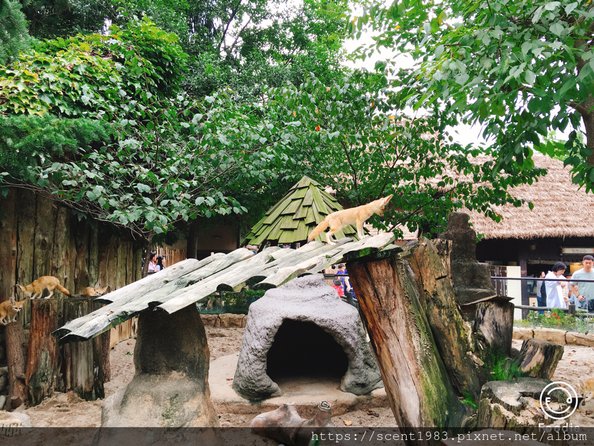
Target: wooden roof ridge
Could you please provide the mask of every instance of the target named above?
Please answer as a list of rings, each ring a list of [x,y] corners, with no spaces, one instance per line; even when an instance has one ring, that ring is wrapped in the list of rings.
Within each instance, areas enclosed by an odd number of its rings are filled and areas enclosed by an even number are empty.
[[[318,182],[304,175],[298,182],[294,184],[284,196],[266,212],[264,216],[253,226],[244,240],[244,244],[263,246],[269,244],[288,244],[305,243],[310,232],[316,226],[330,213],[343,209],[336,199],[325,191]],[[356,238],[356,228],[351,225],[347,225],[339,232],[338,237],[351,237]],[[317,239],[322,241],[322,235]]]
[[[345,238],[338,240],[336,244],[332,245],[317,241],[311,242],[297,249],[274,246],[265,249],[255,255],[246,248],[240,248],[228,254],[217,253],[203,260],[188,259],[103,296],[97,299],[108,304],[86,315],[70,321],[58,329],[54,333],[64,341],[85,340],[93,338],[145,310],[162,311],[169,314],[176,312],[190,305],[194,305],[217,291],[233,290],[238,291],[247,286],[257,289],[267,289],[280,286],[299,276],[317,273],[334,264],[360,257],[378,254],[386,255],[390,252],[402,250],[393,245],[394,237],[392,233],[381,233],[373,236],[367,236],[360,240]]]

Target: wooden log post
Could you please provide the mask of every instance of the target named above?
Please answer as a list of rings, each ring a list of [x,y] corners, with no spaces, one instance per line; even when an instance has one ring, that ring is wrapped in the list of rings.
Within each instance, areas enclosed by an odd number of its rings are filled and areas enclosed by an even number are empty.
[[[456,301],[456,295],[448,267],[449,259],[447,255],[447,249],[443,249],[448,242],[443,240],[430,241],[422,238],[413,251],[411,257],[411,266],[415,274],[423,305],[441,357],[444,363],[452,384],[458,395],[463,396],[471,395],[476,401],[480,395],[481,384],[479,380],[479,369],[482,362],[474,353],[474,346],[471,342],[472,336],[472,328],[469,323],[464,320]]]
[[[14,279],[16,267],[17,243],[16,195],[15,191],[11,190],[6,198],[0,201],[0,259],[2,259],[2,268],[0,268],[0,302],[14,296]],[[20,321],[23,317],[22,312],[18,319],[19,323],[7,325],[5,329],[6,355],[8,369],[9,397],[6,404],[0,410],[16,408],[26,401],[25,371],[25,357],[23,348],[24,334]]]
[[[407,259],[396,256],[388,258],[350,261],[347,266],[351,280],[358,298],[363,320],[367,327],[378,362],[389,402],[397,423],[402,428],[418,426],[433,427],[459,426],[464,410],[457,398],[448,376],[424,309],[413,271]]]
[[[109,351],[109,331],[91,340],[68,343],[61,346],[63,386],[59,389],[65,391],[74,390],[82,399],[93,400],[105,397],[104,384],[108,379],[110,374]],[[63,300],[63,322],[88,314],[101,305],[84,298],[72,298]]]
[[[31,323],[27,357],[26,382],[29,404],[37,405],[45,398],[51,396],[61,380],[60,365],[60,357],[58,345],[56,339],[51,333],[60,326],[58,319],[58,299],[42,299],[40,300],[31,300]]]
[[[531,377],[538,378],[551,379],[564,352],[564,346],[534,339],[524,340],[521,348],[520,355],[521,362],[520,367],[522,372]]]
[[[487,301],[476,304],[473,330],[476,335],[475,338],[481,358],[486,361],[498,356],[510,356],[513,333],[513,327],[514,305],[506,298],[499,297]]]
[[[37,405],[45,398],[51,396],[54,391],[66,392],[72,390],[84,399],[91,400],[104,397],[104,384],[109,378],[109,333],[105,333],[94,339],[83,342],[76,342],[59,345],[53,332],[67,321],[88,314],[99,304],[84,298],[52,298],[31,300],[31,321],[25,378],[29,405]]]

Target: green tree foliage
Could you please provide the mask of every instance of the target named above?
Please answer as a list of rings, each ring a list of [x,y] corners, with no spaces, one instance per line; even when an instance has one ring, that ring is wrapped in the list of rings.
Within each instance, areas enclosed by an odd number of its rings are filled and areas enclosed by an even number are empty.
[[[40,43],[36,51],[24,55],[9,66],[0,67],[0,114],[23,114],[42,115],[50,113],[56,116],[69,117],[77,116],[107,118],[124,117],[142,119],[152,116],[155,110],[146,110],[150,106],[156,106],[160,98],[166,97],[177,89],[181,81],[186,57],[177,43],[177,37],[155,27],[151,22],[144,20],[122,29],[114,28],[109,35],[80,35],[66,39],[60,38]]]
[[[572,167],[575,181],[591,190],[594,184],[594,55],[592,36],[594,29],[594,6],[590,0],[497,0],[429,1],[401,0],[393,3],[367,2],[368,13],[355,24],[358,32],[369,27],[376,31],[376,45],[392,48],[396,54],[414,58],[414,68],[396,71],[402,103],[418,109],[432,109],[437,107],[452,124],[463,123],[481,125],[484,136],[498,152],[499,160],[498,167],[506,168],[514,164],[530,168],[531,148],[560,155]],[[549,134],[556,131],[570,133],[565,144],[549,143]],[[585,130],[585,140],[580,136]]]
[[[241,103],[228,99],[221,104],[212,96],[199,103],[190,102],[178,89],[185,58],[175,36],[162,31],[146,20],[113,31],[109,36],[89,35],[43,42],[34,53],[23,56],[13,64],[0,68],[0,133],[7,136],[0,147],[0,166],[5,184],[30,187],[48,192],[55,198],[95,218],[128,228],[147,241],[170,230],[179,221],[217,214],[239,213],[245,210],[237,201],[223,193],[226,177],[236,174],[249,154],[242,151],[239,142],[249,140],[240,129],[227,127],[227,113],[240,114]],[[211,122],[221,123],[213,128]]]
[[[305,0],[301,2],[292,2],[261,0],[179,0],[175,1],[117,0],[120,21],[132,16],[147,15],[161,27],[178,35],[185,50],[192,56],[190,60],[191,69],[186,79],[186,90],[196,96],[202,97],[223,88],[230,87],[243,96],[257,96],[263,92],[263,86],[279,86],[289,81],[297,85],[304,81],[311,71],[321,78],[329,78],[339,69],[338,58],[347,27],[347,2],[343,0]]]
[[[16,56],[18,52],[28,47],[30,42],[30,38],[28,33],[27,24],[25,17],[21,10],[20,5],[17,0],[0,0],[0,65],[6,63]]]
[[[29,27],[31,35],[37,38],[44,39],[62,36],[69,36],[80,32],[93,33],[101,31],[105,24],[105,19],[115,16],[115,9],[111,1],[107,0],[21,0],[24,12],[29,22]]]
[[[479,150],[453,143],[444,144],[446,124],[438,114],[412,120],[404,112],[397,109],[399,97],[388,86],[388,80],[382,75],[357,74],[337,79],[333,84],[326,84],[314,79],[298,87],[288,86],[270,92],[270,121],[276,120],[278,128],[284,129],[285,144],[279,147],[274,169],[296,181],[303,173],[334,189],[343,204],[358,205],[391,193],[395,194],[390,211],[384,220],[391,223],[379,227],[394,229],[394,224],[405,224],[412,230],[418,229],[427,234],[436,234],[444,230],[449,212],[464,207],[480,211],[495,219],[500,219],[493,207],[505,203],[522,204],[507,193],[507,187],[532,181],[534,172],[526,172],[519,166],[510,166],[510,172],[500,173],[495,167],[494,152],[490,150]]]

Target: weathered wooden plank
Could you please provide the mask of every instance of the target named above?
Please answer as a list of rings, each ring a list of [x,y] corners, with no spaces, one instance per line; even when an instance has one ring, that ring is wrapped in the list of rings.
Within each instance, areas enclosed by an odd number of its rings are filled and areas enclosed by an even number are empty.
[[[240,285],[246,282],[253,275],[253,268],[258,268],[265,264],[270,260],[270,256],[265,250],[249,259],[242,262],[238,268],[233,268],[217,276],[213,276],[183,290],[183,292],[172,297],[167,296],[158,307],[166,311],[170,314],[196,302],[208,296],[217,290],[221,285],[226,289],[235,289]]]
[[[121,299],[129,299],[132,294],[142,295],[158,289],[170,282],[174,281],[191,272],[203,267],[216,260],[222,258],[225,254],[218,253],[199,261],[195,259],[188,259],[177,263],[157,273],[149,275],[135,282],[118,289],[103,296],[97,300],[104,302],[115,302]]]
[[[173,279],[140,289],[130,285],[118,291],[115,299],[113,292],[99,299],[113,302],[112,304],[85,317],[64,326],[58,332],[70,339],[75,338],[86,339],[95,335],[151,306],[156,306],[170,313],[197,302],[218,290],[237,290],[266,278],[266,283],[258,286],[266,288],[279,285],[300,275],[319,271],[325,267],[342,260],[344,252],[351,252],[369,248],[377,249],[390,243],[394,237],[390,234],[381,234],[372,240],[360,241],[353,241],[347,238],[339,240],[337,244],[331,245],[320,242],[309,243],[296,250],[270,247],[254,256],[249,250],[241,248],[227,255],[220,254],[217,259],[209,259],[210,263]],[[162,274],[162,272],[143,279],[135,284],[145,283]],[[174,268],[177,264],[163,271]]]
[[[17,229],[18,233],[17,238],[17,282],[24,285],[30,283],[35,279],[33,269],[35,245],[35,231],[34,233],[36,214],[36,198],[34,194],[28,191],[19,190],[15,192],[16,194],[16,199],[19,204],[17,211]]]
[[[102,308],[82,318],[77,319],[57,330],[58,335],[63,336],[65,340],[75,338],[88,339],[106,331],[112,326],[125,320],[146,308],[152,302],[158,301],[162,296],[173,296],[191,283],[201,280],[217,271],[224,270],[241,258],[248,258],[254,256],[249,250],[242,248],[227,254],[217,253],[202,260],[188,259],[177,263],[155,274],[150,275],[134,283],[113,292],[96,300],[104,301],[106,297],[115,296],[111,305]],[[140,298],[132,299],[136,295],[140,295]],[[197,273],[191,276],[192,271]]]
[[[68,270],[69,248],[69,240],[71,236],[69,216],[67,208],[58,207],[55,216],[53,243],[51,251],[51,269],[48,274],[59,278],[64,286],[72,291],[71,277]]]
[[[111,305],[101,308],[84,317],[73,320],[58,329],[56,334],[62,336],[86,324],[95,318],[100,318],[96,321],[93,321],[91,325],[95,327],[103,324],[105,329],[109,328],[109,323],[106,317],[107,313],[113,312],[119,307],[126,304],[131,295],[137,294],[142,295],[161,288],[166,284],[177,279],[185,274],[211,262],[224,254],[218,256],[211,256],[201,261],[194,259],[188,259],[171,266],[158,273],[148,276],[133,283],[118,289],[110,293],[95,300],[101,302],[113,303]]]

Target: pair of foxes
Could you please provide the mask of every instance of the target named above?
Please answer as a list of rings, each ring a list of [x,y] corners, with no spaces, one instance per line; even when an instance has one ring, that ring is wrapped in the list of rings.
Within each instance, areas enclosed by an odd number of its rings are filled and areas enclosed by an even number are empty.
[[[53,276],[42,276],[34,281],[30,284],[25,286],[18,284],[17,285],[24,294],[26,298],[20,301],[16,301],[12,298],[0,303],[0,323],[7,325],[12,322],[16,322],[17,314],[22,310],[24,303],[27,298],[34,299],[41,298],[47,289],[49,293],[46,299],[52,297],[56,289],[66,296],[71,296],[70,291],[61,285],[59,279]],[[109,290],[109,286],[98,289],[90,287],[86,287],[82,289],[80,295],[84,297],[97,297],[102,295]]]

